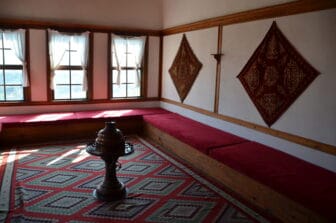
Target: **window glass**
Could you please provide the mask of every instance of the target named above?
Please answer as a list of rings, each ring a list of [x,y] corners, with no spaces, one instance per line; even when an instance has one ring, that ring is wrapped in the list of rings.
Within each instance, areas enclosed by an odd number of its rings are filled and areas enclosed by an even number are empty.
[[[70,84],[70,72],[67,70],[56,70],[55,72],[55,76],[54,81],[56,85],[56,86],[62,84]]]
[[[71,80],[72,84],[78,84],[82,85],[83,81],[83,71],[81,70],[72,70],[71,73]]]
[[[72,98],[79,99],[85,97],[85,93],[86,95],[85,91],[82,90],[83,86],[81,85],[73,85],[72,84],[71,89]]]
[[[23,88],[20,86],[6,86],[5,91],[6,89],[6,97],[8,101],[24,100],[23,99]]]
[[[5,83],[9,85],[21,85],[22,83],[22,70],[8,70],[4,71],[6,72],[6,79]]]
[[[61,99],[68,99],[70,96],[70,86],[68,85],[58,85],[57,88],[54,89],[54,96],[56,100]]]

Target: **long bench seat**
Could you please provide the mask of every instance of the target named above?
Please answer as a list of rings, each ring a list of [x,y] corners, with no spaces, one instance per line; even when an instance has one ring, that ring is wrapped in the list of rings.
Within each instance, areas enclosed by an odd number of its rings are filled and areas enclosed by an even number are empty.
[[[171,147],[172,152],[176,153],[186,160],[193,163],[195,167],[216,178],[236,192],[279,218],[284,222],[336,222],[336,174],[332,172],[294,157],[290,155],[267,146],[241,138],[173,113],[157,114],[143,117],[147,129],[148,135],[165,147]],[[217,159],[218,163],[212,161]]]
[[[97,130],[98,130],[104,127],[104,122],[109,121],[117,121],[118,128],[122,129],[125,134],[133,134],[140,133],[142,122],[142,116],[146,115],[167,113],[168,111],[158,108],[138,108],[134,109],[108,110],[81,111],[75,112],[42,113],[36,114],[10,115],[0,115],[0,147],[15,145],[65,140],[73,140],[95,138]]]

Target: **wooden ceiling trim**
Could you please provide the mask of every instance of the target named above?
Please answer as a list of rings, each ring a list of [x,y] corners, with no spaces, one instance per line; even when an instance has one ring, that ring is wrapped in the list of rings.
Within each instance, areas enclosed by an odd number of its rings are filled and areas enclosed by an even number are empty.
[[[246,22],[251,21],[271,18],[291,15],[321,10],[330,9],[336,7],[336,0],[299,0],[293,2],[287,3],[256,9],[245,11],[223,16],[207,19],[188,24],[178,26],[162,30],[162,35],[169,35],[191,31],[214,27]]]

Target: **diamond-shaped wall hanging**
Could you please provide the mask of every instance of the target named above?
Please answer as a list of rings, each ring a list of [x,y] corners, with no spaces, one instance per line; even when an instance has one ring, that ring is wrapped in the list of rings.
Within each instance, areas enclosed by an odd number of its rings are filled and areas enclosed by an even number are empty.
[[[320,73],[310,65],[295,49],[278,28],[275,22],[274,22],[263,40],[238,76],[239,79],[267,125],[271,126],[289,107]]]
[[[171,67],[170,66],[169,72],[172,79],[179,95],[181,102],[183,102],[190,90],[202,66],[202,65],[193,52],[184,33],[179,49],[176,56]]]

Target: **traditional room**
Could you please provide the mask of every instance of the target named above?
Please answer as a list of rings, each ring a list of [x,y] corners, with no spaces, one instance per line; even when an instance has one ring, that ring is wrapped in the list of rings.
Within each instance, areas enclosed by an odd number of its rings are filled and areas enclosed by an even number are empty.
[[[336,222],[336,93],[334,85],[336,81],[336,0],[114,0],[0,0],[0,222],[283,222]]]

